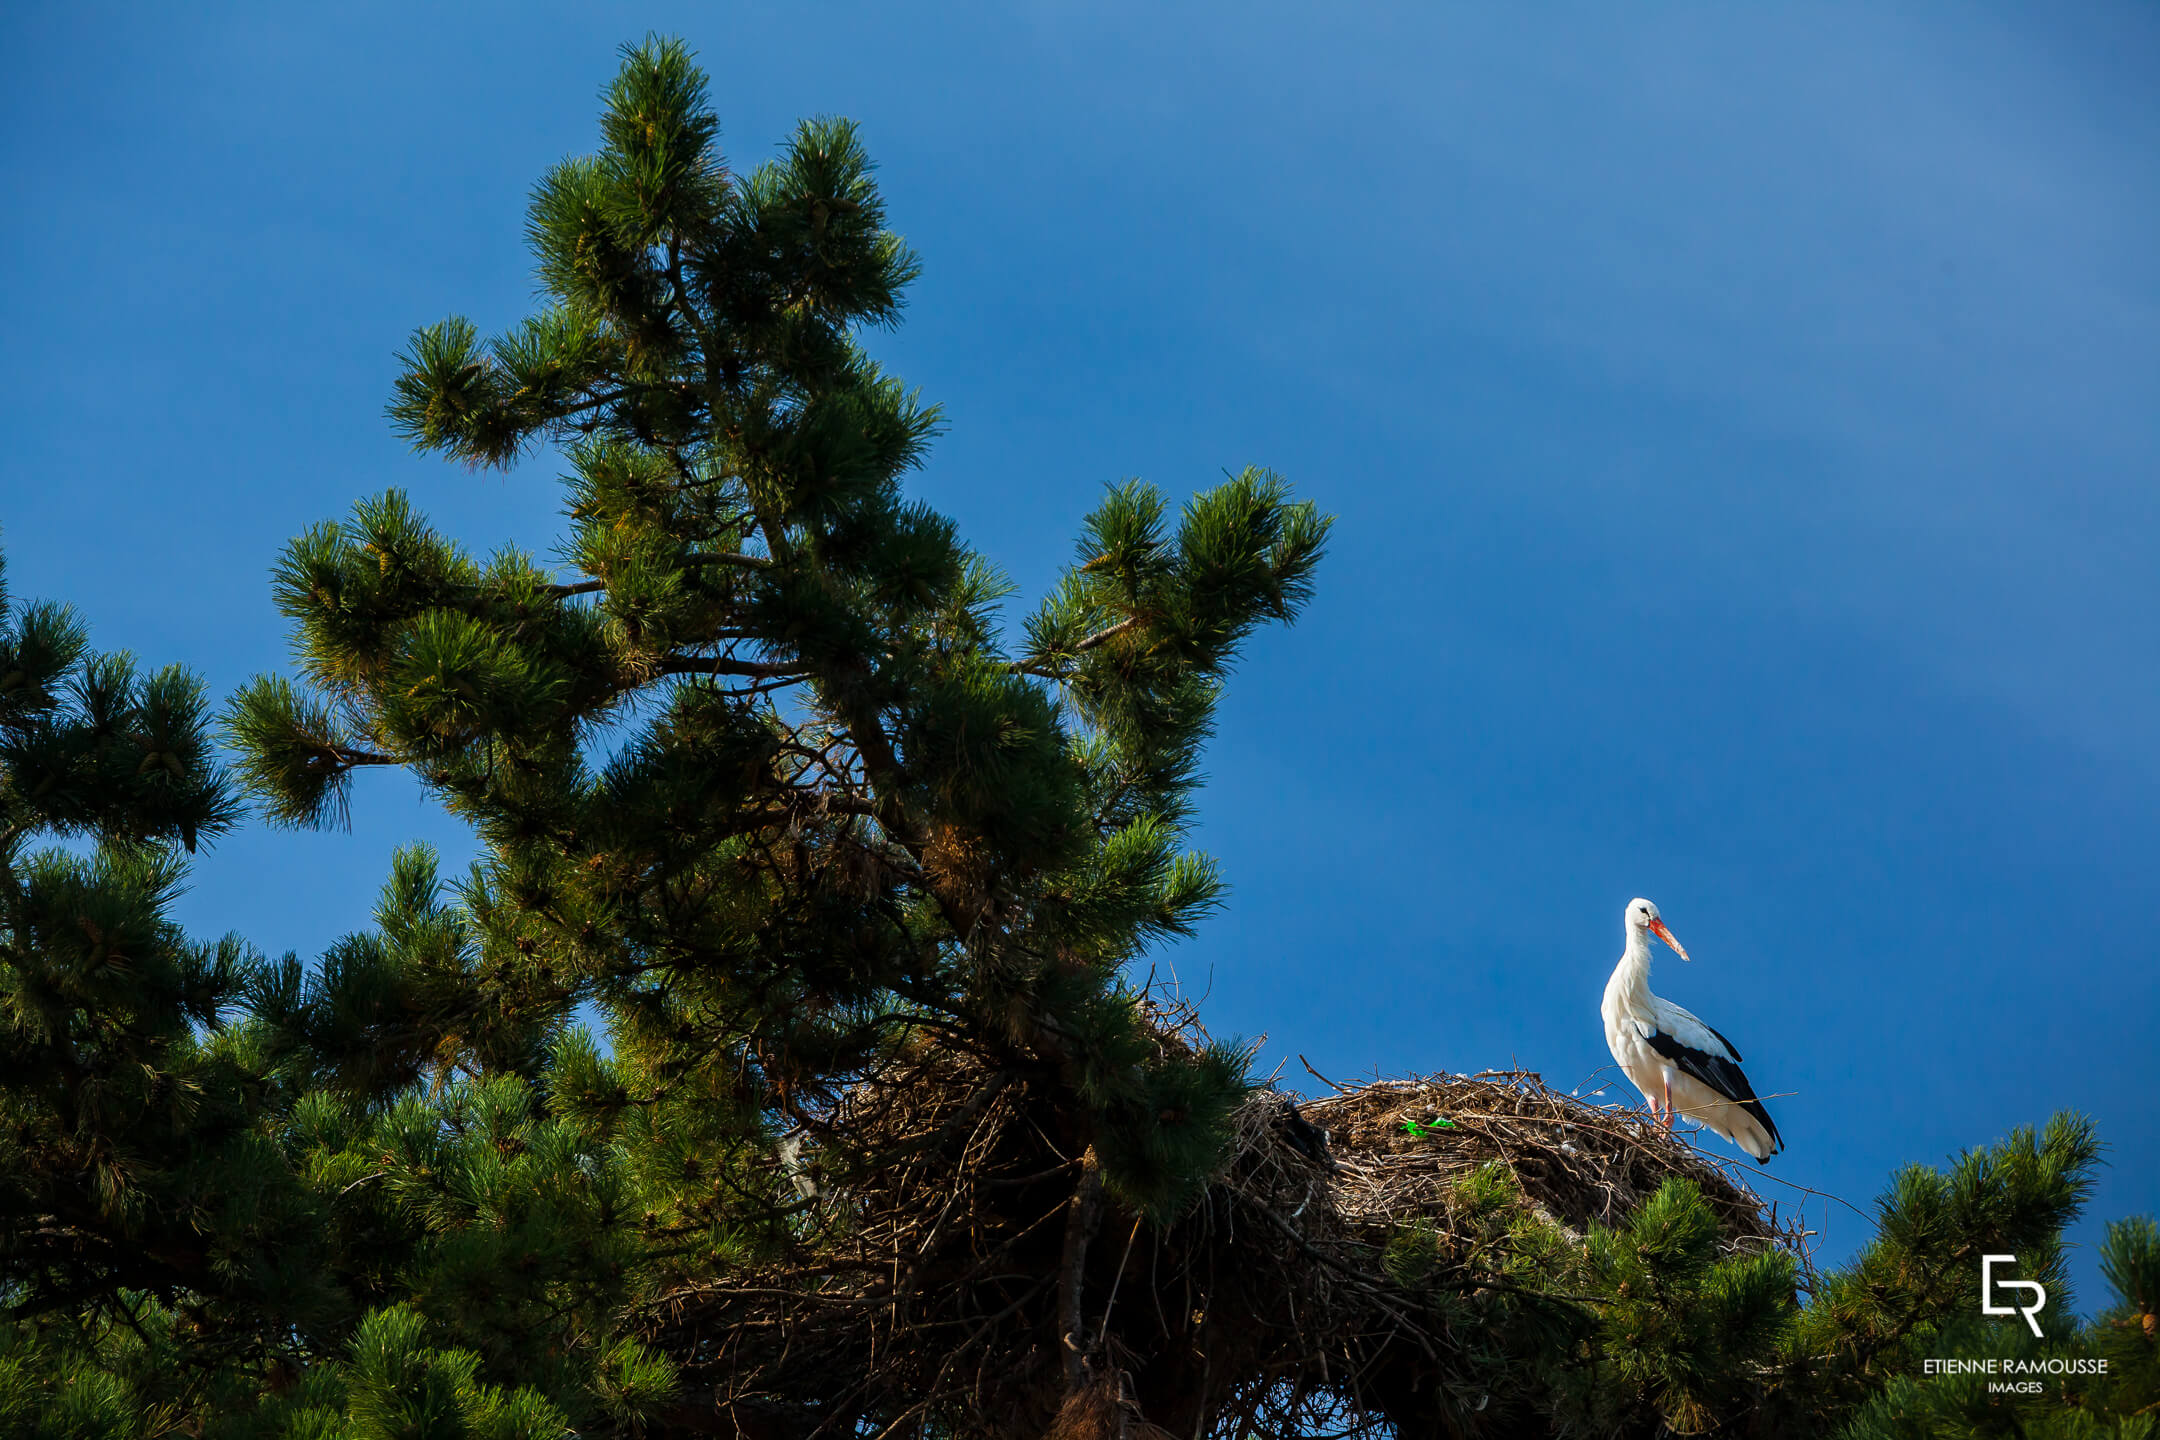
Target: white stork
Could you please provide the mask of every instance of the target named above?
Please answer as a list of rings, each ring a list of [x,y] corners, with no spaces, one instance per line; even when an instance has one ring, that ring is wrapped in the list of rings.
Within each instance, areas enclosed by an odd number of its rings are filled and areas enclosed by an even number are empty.
[[[1624,917],[1626,948],[1604,992],[1602,1011],[1608,1045],[1615,1060],[1671,1130],[1675,1112],[1731,1140],[1761,1164],[1784,1147],[1777,1128],[1738,1065],[1742,1057],[1725,1037],[1683,1008],[1649,991],[1650,936],[1654,934],[1686,961],[1690,957],[1663,922],[1655,905],[1640,897],[1629,904]]]

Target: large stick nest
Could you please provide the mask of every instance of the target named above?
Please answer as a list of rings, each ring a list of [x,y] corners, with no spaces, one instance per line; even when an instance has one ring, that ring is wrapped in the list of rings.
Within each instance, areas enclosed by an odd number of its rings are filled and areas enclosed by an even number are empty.
[[[759,1440],[941,1433],[969,1440],[1022,1435],[1091,1440],[1141,1429],[1197,1440],[1386,1431],[1407,1435],[1505,1431],[1500,1413],[1487,1414],[1471,1360],[1482,1338],[1547,1301],[1490,1278],[1491,1228],[1466,1206],[1463,1179],[1494,1162],[1520,1187],[1514,1203],[1577,1236],[1593,1223],[1617,1224],[1670,1177],[1693,1180],[1721,1221],[1729,1250],[1802,1245],[1802,1231],[1781,1230],[1735,1175],[1630,1109],[1604,1108],[1547,1087],[1531,1072],[1440,1075],[1343,1087],[1296,1110],[1273,1086],[1257,1091],[1236,1117],[1234,1147],[1198,1206],[1162,1228],[1106,1202],[1097,1227],[1080,1196],[1093,1159],[1059,1131],[1050,1088],[957,1054],[926,1053],[850,1092],[833,1121],[853,1153],[883,1156],[880,1167],[838,1175],[834,1150],[805,1209],[800,1258],[673,1290],[648,1309],[647,1321],[701,1397],[678,1420]],[[1383,1255],[1410,1231],[1440,1260],[1415,1288],[1392,1276]],[[1077,1289],[1081,1343],[1065,1342]]]

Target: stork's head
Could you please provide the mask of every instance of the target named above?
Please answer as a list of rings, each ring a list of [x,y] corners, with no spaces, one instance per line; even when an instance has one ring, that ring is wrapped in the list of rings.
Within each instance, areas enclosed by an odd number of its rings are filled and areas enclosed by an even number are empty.
[[[1663,922],[1656,906],[1646,899],[1638,898],[1630,903],[1625,913],[1625,919],[1631,938],[1642,934],[1654,935],[1674,950],[1684,961],[1691,958]]]

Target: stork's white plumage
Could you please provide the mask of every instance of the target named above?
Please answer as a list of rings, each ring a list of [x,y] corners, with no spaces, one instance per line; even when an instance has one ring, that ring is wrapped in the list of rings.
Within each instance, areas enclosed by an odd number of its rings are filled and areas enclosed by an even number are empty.
[[[1685,960],[1690,958],[1660,918],[1656,905],[1639,897],[1628,905],[1624,920],[1626,948],[1604,992],[1602,1008],[1608,1046],[1616,1061],[1670,1130],[1675,1112],[1731,1140],[1761,1164],[1784,1147],[1776,1127],[1739,1066],[1741,1055],[1724,1036],[1683,1008],[1649,991],[1650,937],[1654,934]]]

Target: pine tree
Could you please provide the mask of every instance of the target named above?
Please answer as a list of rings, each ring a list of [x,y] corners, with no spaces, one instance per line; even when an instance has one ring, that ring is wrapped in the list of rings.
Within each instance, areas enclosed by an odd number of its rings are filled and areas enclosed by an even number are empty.
[[[1793,1338],[1793,1363],[1807,1373],[1816,1402],[1848,1405],[1892,1377],[1921,1371],[1930,1346],[1974,1317],[1980,1260],[1987,1252],[2018,1255],[2020,1277],[2041,1279],[2056,1295],[2068,1294],[2061,1232],[2078,1216],[2093,1186],[2102,1148],[2089,1121],[2060,1114],[2042,1132],[2021,1128],[1996,1146],[1965,1153],[1946,1172],[1915,1165],[1901,1172],[1878,1204],[1878,1238],[1821,1286]]]
[[[1254,626],[1296,616],[1329,525],[1270,473],[1246,469],[1172,515],[1160,493],[1136,482],[1112,490],[1085,523],[1076,561],[1009,648],[995,618],[1010,585],[939,516],[901,491],[938,426],[937,412],[881,370],[862,347],[864,331],[896,321],[917,260],[890,229],[860,138],[845,121],[805,122],[777,160],[741,176],[722,165],[703,78],[678,42],[632,48],[604,99],[601,152],[557,165],[534,190],[527,225],[547,308],[491,341],[457,317],[414,334],[389,414],[416,446],[468,464],[503,467],[549,446],[566,462],[567,582],[514,550],[476,560],[391,491],[294,542],[277,571],[278,603],[295,622],[304,678],[256,681],[231,712],[250,786],[287,823],[336,823],[357,769],[401,764],[478,831],[488,857],[459,888],[472,954],[394,1055],[435,1066],[537,1074],[541,1038],[589,1002],[605,1016],[613,1053],[553,1081],[593,1123],[621,1119],[682,1158],[670,1197],[651,1196],[684,1266],[711,1265],[776,1242],[785,1217],[748,1206],[781,1128],[820,1125],[841,1085],[913,1044],[963,1047],[1005,1069],[1054,1074],[1062,1099],[1046,1119],[1094,1153],[1107,1191],[1150,1215],[1169,1215],[1194,1194],[1249,1083],[1234,1045],[1164,1059],[1122,964],[1156,940],[1187,933],[1220,894],[1214,864],[1182,849],[1200,755],[1223,679]],[[844,1154],[845,1134],[825,1134],[830,1164],[877,1164]]]
[[[81,625],[56,605],[10,607],[0,591],[0,1220],[0,1436],[124,1436],[150,1434],[559,1437],[566,1422],[631,1424],[669,1396],[673,1372],[620,1330],[624,1293],[642,1256],[621,1159],[566,1120],[542,1116],[539,1093],[497,1055],[490,1073],[428,1091],[414,1083],[473,1005],[464,923],[439,903],[428,858],[402,855],[373,934],[346,939],[307,980],[293,956],[272,965],[236,937],[194,942],[167,916],[191,849],[228,831],[238,813],[210,739],[201,684],[175,666],[144,675],[127,656],[92,653]]]
[[[253,1245],[223,1256],[202,1245],[194,1217],[209,1208],[265,1241],[279,1239],[291,1217],[274,1184],[252,1194],[238,1180],[259,1163],[247,1064],[213,1036],[242,990],[250,957],[238,940],[191,943],[164,915],[183,875],[183,853],[227,830],[237,816],[207,733],[202,686],[178,667],[143,674],[128,655],[96,655],[73,614],[50,603],[13,607],[0,589],[0,1026],[0,1245],[14,1314],[125,1313],[108,1282],[118,1274],[136,1289],[197,1285],[219,1269],[256,1263]]]
[[[2154,1281],[2160,1278],[2160,1234],[2149,1217],[2111,1223],[2101,1250],[2102,1272],[2113,1298],[2085,1324],[2052,1318],[2068,1295],[2051,1287],[2051,1317],[2043,1336],[2036,1338],[2020,1320],[1986,1321],[1969,1302],[1930,1325],[1930,1356],[1960,1362],[1991,1362],[1998,1368],[1929,1375],[1921,1365],[1895,1371],[1864,1401],[1843,1433],[1851,1440],[1963,1440],[1967,1437],[2002,1437],[2006,1440],[2147,1440],[2160,1432],[2160,1331],[2154,1316]],[[2040,1236],[2043,1250],[2059,1244],[2059,1235]]]

